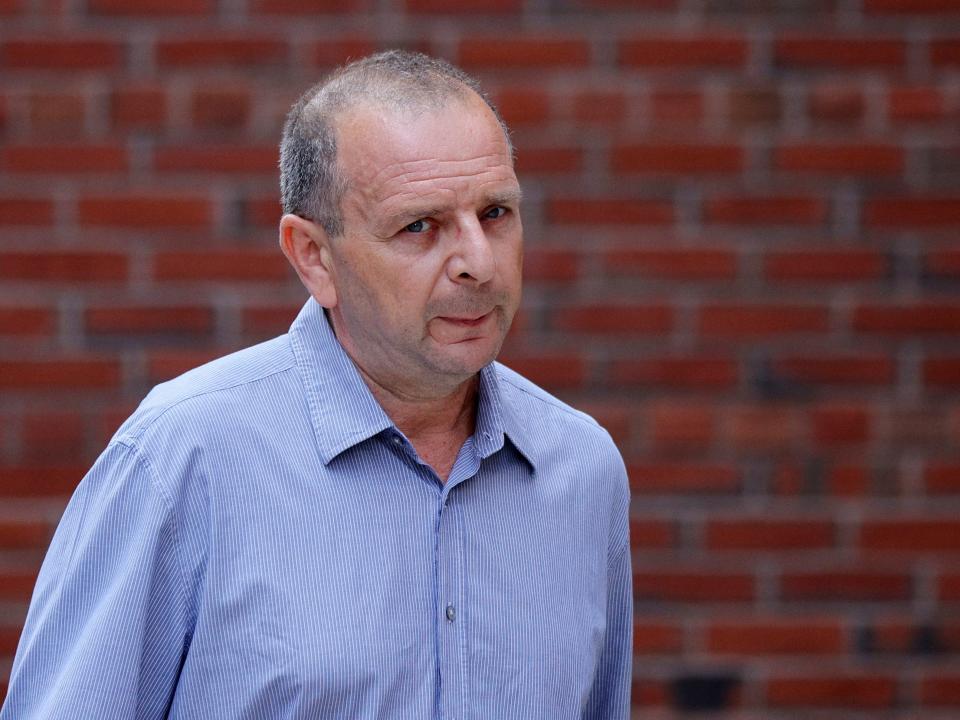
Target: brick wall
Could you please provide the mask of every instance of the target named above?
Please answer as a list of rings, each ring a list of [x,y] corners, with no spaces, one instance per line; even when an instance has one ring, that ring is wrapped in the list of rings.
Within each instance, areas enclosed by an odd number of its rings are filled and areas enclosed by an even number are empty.
[[[730,718],[958,717],[960,707],[960,1],[947,0],[0,0],[0,678],[6,677],[36,570],[66,497],[119,423],[151,386],[209,358],[285,330],[304,294],[276,248],[276,145],[283,115],[294,98],[335,63],[379,48],[402,45],[447,56],[484,78],[513,128],[525,190],[528,251],[525,307],[504,356],[516,367],[598,417],[616,436],[631,469],[637,608],[635,705],[644,717],[681,717],[699,708],[727,708]]]

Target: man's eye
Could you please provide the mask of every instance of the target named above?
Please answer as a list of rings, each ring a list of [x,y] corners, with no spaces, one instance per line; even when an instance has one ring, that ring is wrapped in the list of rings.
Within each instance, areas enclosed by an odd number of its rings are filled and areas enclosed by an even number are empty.
[[[507,213],[507,209],[501,206],[496,206],[485,213],[484,217],[488,219],[496,219],[501,217]]]
[[[431,225],[429,221],[421,219],[407,225],[404,229],[405,232],[416,233],[424,233],[431,229]]]

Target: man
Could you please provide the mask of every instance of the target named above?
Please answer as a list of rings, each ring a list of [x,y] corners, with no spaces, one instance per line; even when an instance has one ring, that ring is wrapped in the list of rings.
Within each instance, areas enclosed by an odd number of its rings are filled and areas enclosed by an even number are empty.
[[[448,64],[416,54],[389,52],[352,63],[303,96],[288,117],[281,149],[281,247],[311,295],[288,334],[208,364],[155,389],[119,431],[78,488],[65,513],[41,571],[15,662],[2,719],[181,718],[611,719],[628,717],[632,620],[627,489],[623,464],[608,435],[595,423],[494,361],[519,303],[521,279],[520,193],[506,129],[473,80]]]

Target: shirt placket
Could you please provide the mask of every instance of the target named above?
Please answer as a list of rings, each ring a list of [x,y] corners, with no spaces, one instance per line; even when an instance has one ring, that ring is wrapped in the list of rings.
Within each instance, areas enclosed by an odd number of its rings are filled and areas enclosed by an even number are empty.
[[[464,495],[457,490],[457,484],[476,474],[480,461],[473,450],[472,443],[468,443],[458,459],[439,498],[437,533],[438,600],[437,610],[440,694],[440,715],[443,720],[467,720],[468,716],[468,636],[470,612],[465,591],[466,577]]]

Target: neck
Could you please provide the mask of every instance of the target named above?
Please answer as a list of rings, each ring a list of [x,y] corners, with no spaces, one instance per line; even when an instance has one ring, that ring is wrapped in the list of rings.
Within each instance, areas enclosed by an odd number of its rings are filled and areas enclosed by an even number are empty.
[[[361,376],[375,398],[396,426],[416,445],[416,440],[439,436],[456,437],[461,442],[474,433],[479,377],[476,375],[457,386],[452,392],[438,396],[421,396],[396,390],[378,381],[358,365]]]

